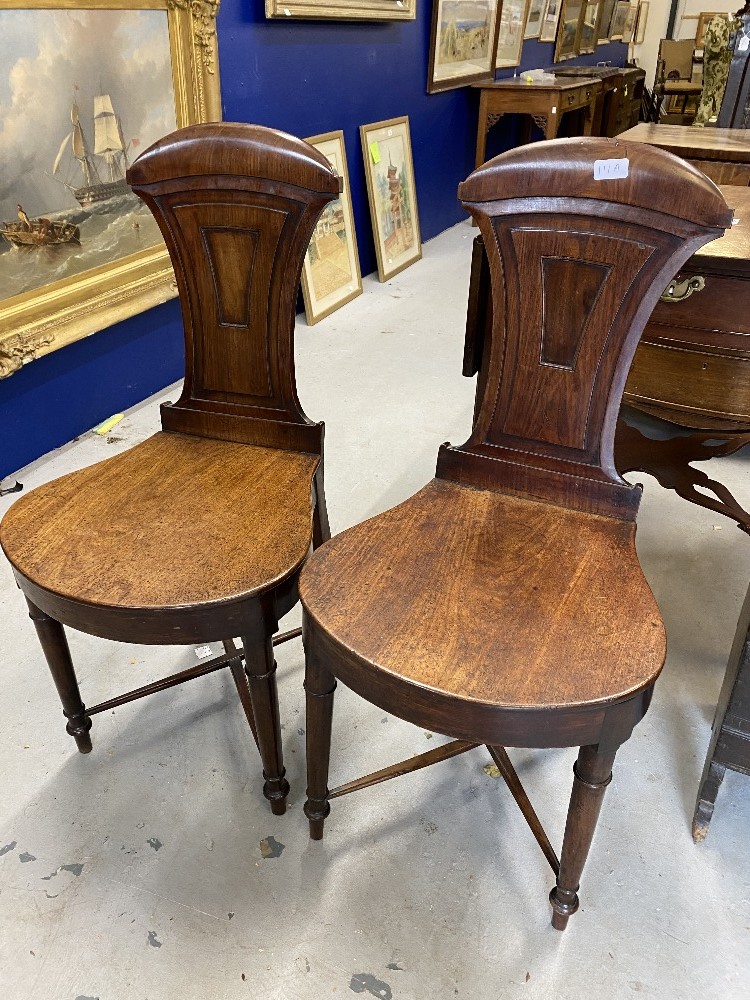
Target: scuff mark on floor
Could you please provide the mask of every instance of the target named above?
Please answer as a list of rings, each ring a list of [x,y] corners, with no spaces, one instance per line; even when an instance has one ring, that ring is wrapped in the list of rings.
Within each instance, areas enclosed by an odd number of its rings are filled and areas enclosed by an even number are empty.
[[[151,837],[146,841],[148,845],[158,852],[163,845],[163,843],[156,837]]]
[[[75,863],[71,864],[65,864],[61,865],[54,871],[50,875],[41,877],[41,880],[48,881],[57,876],[60,871],[66,871],[72,874],[76,877],[80,876],[84,867],[84,864]]]
[[[24,852],[19,855],[19,861],[22,863],[27,863],[36,860],[36,856],[32,855],[28,852]]]
[[[386,967],[390,970],[400,971],[404,971],[402,967],[395,962],[390,962],[392,963],[388,963]]]
[[[75,1000],[100,1000],[100,998],[99,997],[89,996],[80,995],[75,998]]]
[[[392,1000],[393,996],[390,985],[383,981],[379,980],[371,974],[367,973],[358,973],[353,975],[350,984],[350,989],[356,993],[360,993],[367,992],[381,1000]]]
[[[157,932],[153,931],[149,931],[148,934],[147,941],[149,945],[155,948],[162,948],[162,943],[157,938]]]
[[[0,848],[0,857],[14,850],[17,845],[17,841],[14,840]]]
[[[271,859],[280,857],[286,845],[277,841],[273,836],[268,836],[260,841],[260,850],[264,859]]]

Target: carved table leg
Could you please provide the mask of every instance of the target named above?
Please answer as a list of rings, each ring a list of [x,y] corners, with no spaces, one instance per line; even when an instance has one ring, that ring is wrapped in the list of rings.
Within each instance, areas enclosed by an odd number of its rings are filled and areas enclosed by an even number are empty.
[[[574,780],[561,855],[560,868],[556,886],[549,895],[553,910],[552,925],[558,930],[564,930],[571,915],[577,911],[579,904],[577,893],[581,875],[593,837],[605,790],[611,779],[615,752],[599,753],[596,747],[584,746],[580,750],[574,769]]]
[[[330,812],[328,781],[333,707],[336,681],[331,673],[308,656],[305,679],[306,701],[307,795],[304,812],[308,819],[311,840],[320,840],[323,836],[324,821]]]
[[[243,634],[242,639],[245,656],[246,672],[249,684],[258,743],[263,767],[264,784],[263,793],[270,803],[273,815],[283,815],[286,810],[286,801],[290,788],[285,776],[283,761],[280,719],[276,678],[276,667],[271,636],[260,637]]]
[[[92,722],[81,699],[67,640],[63,627],[60,623],[47,615],[27,598],[30,617],[34,624],[63,707],[63,713],[67,719],[66,731],[75,739],[78,750],[82,753],[89,753],[93,749],[89,733]]]

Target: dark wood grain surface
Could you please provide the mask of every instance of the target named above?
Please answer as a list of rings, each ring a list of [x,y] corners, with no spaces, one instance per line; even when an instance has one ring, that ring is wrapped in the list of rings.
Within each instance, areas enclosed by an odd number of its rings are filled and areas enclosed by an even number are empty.
[[[618,136],[624,141],[641,142],[657,146],[687,159],[718,160],[740,163],[750,163],[750,139],[745,129],[715,128],[698,128],[689,126],[640,123]]]

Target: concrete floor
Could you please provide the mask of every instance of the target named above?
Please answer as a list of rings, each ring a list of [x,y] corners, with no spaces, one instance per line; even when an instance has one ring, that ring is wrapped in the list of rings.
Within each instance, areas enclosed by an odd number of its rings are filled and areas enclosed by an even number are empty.
[[[641,475],[646,487],[639,523],[639,553],[667,622],[670,655],[649,713],[619,755],[583,880],[581,908],[563,935],[549,926],[551,873],[503,784],[482,771],[489,757],[480,751],[335,802],[323,843],[310,843],[301,807],[304,799],[303,651],[299,639],[278,649],[280,693],[291,798],[287,816],[275,819],[262,798],[259,762],[229,675],[214,675],[94,719],[94,754],[80,756],[64,730],[59,703],[7,564],[0,565],[0,645],[4,653],[0,761],[0,997],[9,1000],[224,1000],[327,1000],[356,993],[395,1000],[459,1000],[622,998],[746,998],[750,989],[750,779],[728,772],[706,843],[693,845],[689,826],[719,687],[750,570],[750,542],[730,522],[686,504]],[[365,294],[313,329],[300,324],[297,343],[299,394],[311,418],[327,421],[326,492],[334,532],[409,497],[432,476],[439,443],[464,440],[470,427],[474,382],[460,375],[472,229],[463,223],[426,245],[424,259],[385,285],[365,278]],[[388,717],[339,687],[330,778],[334,784],[436,745],[442,738]],[[197,661],[193,649],[130,647],[70,633],[84,698],[89,704]],[[107,438],[88,434],[19,472],[26,489],[129,447],[158,428],[157,402],[177,395],[174,387],[131,411]],[[575,751],[510,751],[555,844],[561,841]],[[741,501],[750,503],[746,456],[710,463]],[[284,625],[298,624],[299,608]]]

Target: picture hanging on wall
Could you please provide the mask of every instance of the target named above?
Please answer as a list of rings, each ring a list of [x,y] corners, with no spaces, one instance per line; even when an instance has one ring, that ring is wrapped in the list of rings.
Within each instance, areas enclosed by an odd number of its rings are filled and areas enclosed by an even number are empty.
[[[401,117],[360,126],[360,132],[371,217],[378,265],[378,275],[382,283],[422,257],[408,117]]]
[[[358,256],[343,132],[339,130],[311,137],[306,140],[326,156],[343,183],[340,197],[326,206],[319,219],[305,257],[302,276],[302,286],[307,324],[313,325],[362,293],[362,283]]]
[[[630,7],[628,0],[619,0],[615,7],[611,25],[610,36],[610,41],[622,41],[624,29]]]
[[[542,20],[540,35],[540,41],[545,42],[554,42],[556,37],[558,23],[561,5],[561,0],[547,0]],[[615,0],[610,0],[613,4]]]
[[[578,53],[580,23],[583,12],[583,0],[562,0],[561,14],[559,19],[554,58],[554,63],[574,58]]]
[[[612,22],[617,0],[602,0],[600,7],[598,28],[597,31],[597,41],[598,45],[607,44],[610,40],[610,33]]]
[[[491,80],[494,76],[495,47],[497,43],[496,25],[498,0],[436,0],[433,4],[428,82],[427,91],[432,93],[463,86],[469,83]]]
[[[590,0],[584,6],[580,29],[578,54],[589,54],[594,52],[597,44],[597,28],[599,16],[599,11],[601,0]]]
[[[625,21],[623,27],[622,39],[623,43],[628,44],[632,41],[634,31],[637,12],[637,7],[633,5],[630,5],[627,11]]]
[[[22,365],[175,296],[174,276],[164,241],[150,211],[126,184],[126,167],[142,151],[177,127],[221,118],[215,20],[219,2],[202,0],[179,6],[171,0],[133,0],[127,5],[118,0],[0,0],[0,295],[0,378],[11,374]]]
[[[645,41],[645,33],[650,4],[649,0],[641,0],[638,7],[638,11],[636,19],[636,25],[633,39],[634,43],[640,45]]]
[[[269,19],[282,18],[286,19],[327,20],[335,19],[350,20],[414,20],[416,12],[416,0],[265,0],[265,16]],[[186,0],[170,0],[174,3],[186,2]]]
[[[495,67],[499,69],[515,67],[520,64],[525,28],[530,0],[502,0]]]
[[[542,24],[542,19],[545,9],[546,0],[530,0],[524,34],[524,39],[528,39],[539,38]]]

